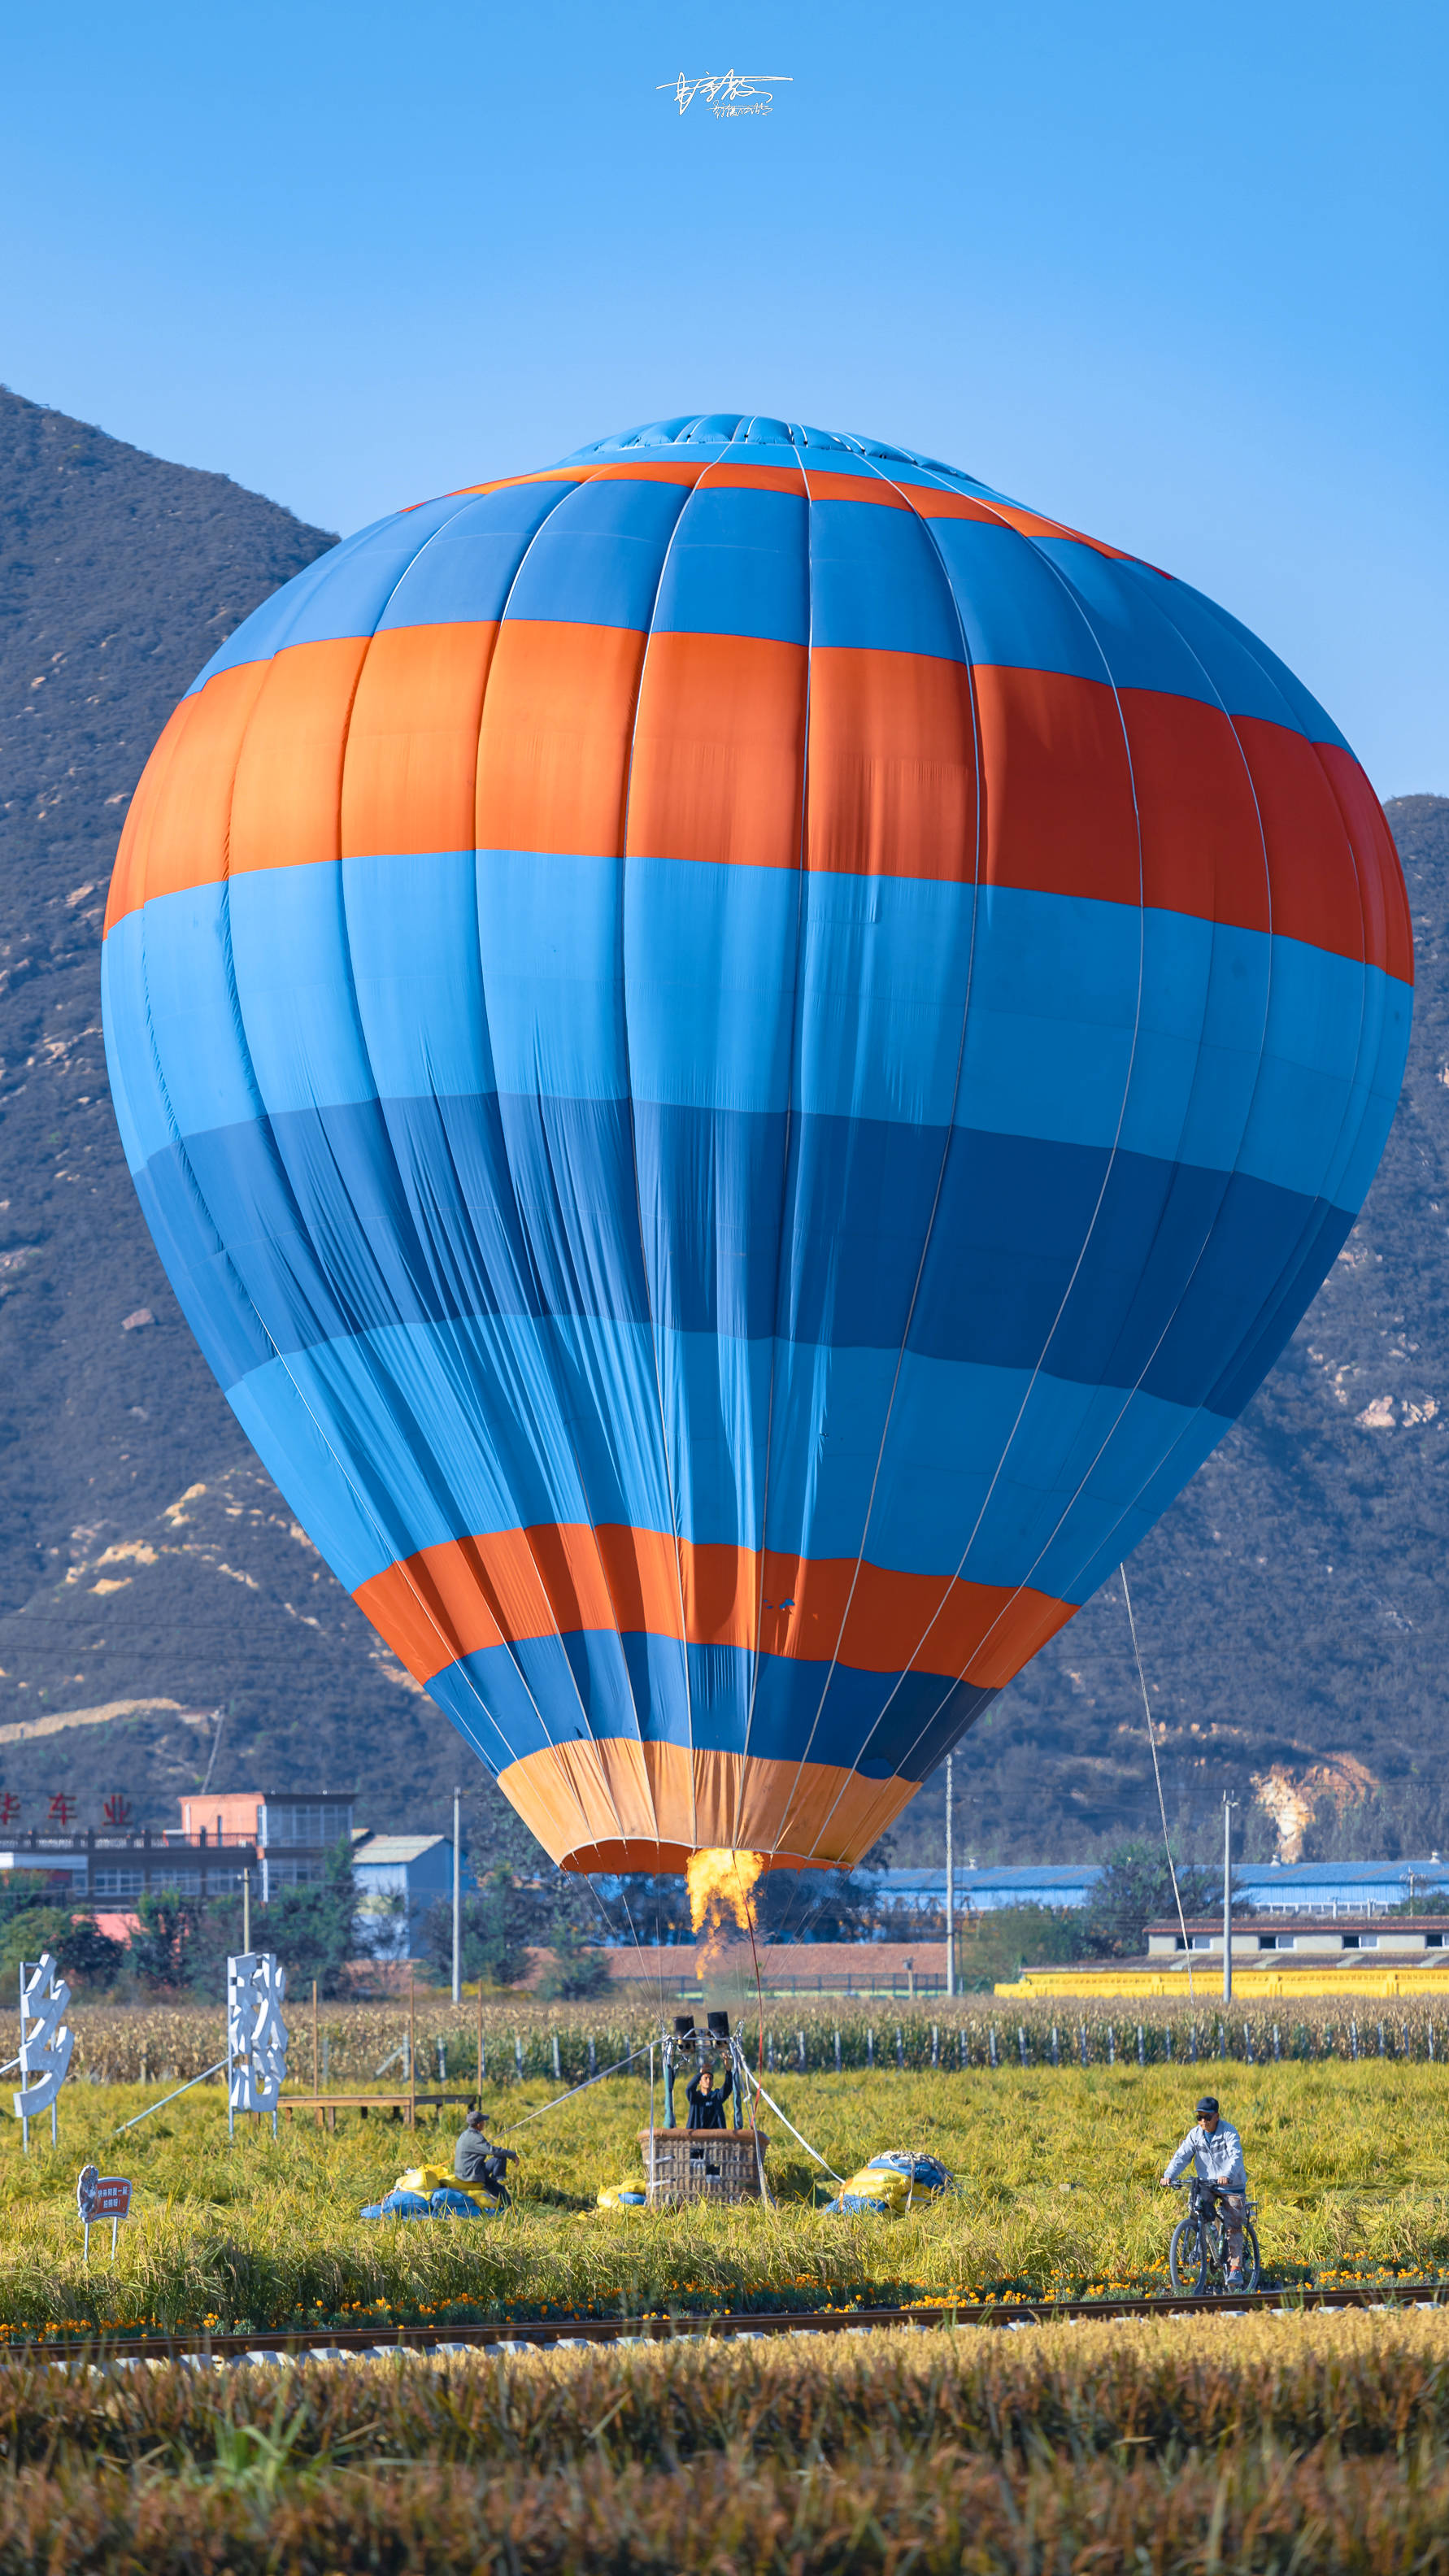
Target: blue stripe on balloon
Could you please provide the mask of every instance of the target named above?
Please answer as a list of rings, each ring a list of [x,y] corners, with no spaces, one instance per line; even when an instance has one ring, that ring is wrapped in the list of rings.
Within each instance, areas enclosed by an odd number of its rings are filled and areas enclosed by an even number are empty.
[[[551,511],[520,566],[508,602],[508,618],[595,625],[642,630],[649,626],[665,554],[688,491],[679,485],[617,480],[579,484]]]
[[[806,506],[789,494],[684,487],[647,481],[533,482],[478,496],[448,496],[375,524],[332,549],[245,619],[192,683],[192,693],[215,674],[295,645],[369,634],[392,627],[515,616],[559,622],[747,635],[804,643],[825,645],[894,650],[1055,672],[1188,696],[1342,745],[1343,737],[1311,694],[1244,626],[1188,586],[1069,537],[1024,536],[1009,526],[944,518],[924,523],[907,511],[831,498]],[[967,480],[891,468],[889,481],[973,490]],[[881,477],[859,460],[833,456],[828,467],[878,486]]]
[[[145,1063],[157,1043],[161,1082],[119,1102],[133,1169],[181,1135],[328,1103],[544,1087],[562,1097],[642,1100],[750,1113],[784,1111],[971,1128],[1130,1151],[1249,1175],[1357,1207],[1379,1156],[1403,1071],[1412,995],[1377,969],[1289,940],[1159,912],[1011,889],[971,889],[653,860],[616,861],[488,852],[266,871],[160,898],[112,928],[102,965],[118,1060]],[[959,1095],[955,1083],[968,964],[971,999]]]
[[[934,1357],[1018,1368],[1047,1350],[1053,1374],[1086,1382],[1146,1383],[1169,1400],[1197,1404],[1230,1382],[1259,1308],[1304,1245],[1319,1246],[1325,1271],[1352,1224],[1351,1212],[1252,1178],[1096,1148],[962,1130],[946,1132],[863,1121],[668,1110],[649,1104],[486,1096],[471,1101],[387,1103],[293,1112],[199,1135],[152,1158],[136,1180],[179,1255],[198,1192],[230,1261],[224,1276],[206,1254],[185,1263],[209,1347],[223,1339],[233,1273],[279,1350],[387,1325],[503,1311],[657,1321],[663,1329],[875,1349],[913,1348]],[[784,1258],[758,1213],[784,1205]]]
[[[1069,585],[1035,542],[1006,524],[943,518],[930,522],[931,533],[945,563],[959,607],[970,658],[975,664],[1054,671],[1103,684],[1108,676],[1103,654]]]
[[[966,657],[961,622],[932,532],[910,511],[842,500],[814,502],[810,515],[811,646],[916,653],[961,663]]]
[[[796,1352],[582,1321],[499,1317],[388,1329],[268,1360],[229,1391],[240,1424],[344,1585],[352,1591],[401,1557],[463,1537],[552,1522],[613,1524],[669,1533],[677,1515],[680,1539],[836,1559],[862,1552],[884,1567],[992,1584],[1029,1583],[1054,1597],[1078,1601],[1143,1533],[1223,1434],[1225,1420],[1151,1397],[990,1367],[858,1351]],[[660,1382],[671,1436],[672,1486],[658,1441]]]
[[[807,565],[807,507],[802,486],[799,497],[786,493],[713,488],[706,483],[691,494],[680,518],[665,567],[652,620],[653,633],[688,632],[758,637],[806,646],[810,630],[810,588]]]
[[[920,1672],[883,1675],[719,1646],[682,1648],[673,1640],[607,1631],[570,1634],[477,1651],[445,1668],[428,1684],[429,1696],[483,1748],[495,1771],[558,1743],[618,1740],[672,1745],[775,1761],[812,1763],[877,1780],[926,1777],[993,1695],[991,1691]],[[593,1819],[598,1835],[608,1831],[606,1813]]]
[[[539,527],[576,487],[564,480],[520,485],[464,501],[419,550],[401,576],[378,623],[378,632],[423,625],[486,621],[501,619],[518,567]]]

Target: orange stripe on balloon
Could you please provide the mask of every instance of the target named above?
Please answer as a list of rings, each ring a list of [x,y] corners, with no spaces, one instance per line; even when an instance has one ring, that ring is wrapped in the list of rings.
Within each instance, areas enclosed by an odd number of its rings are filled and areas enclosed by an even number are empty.
[[[901,491],[889,479],[889,466],[883,466],[881,472],[884,479],[816,468],[807,464],[805,469],[810,499],[814,501],[848,501],[903,510],[909,506]]]
[[[498,491],[523,488],[539,484],[564,482],[578,485],[601,480],[645,480],[692,488],[711,467],[708,459],[643,466],[621,464],[565,465],[452,489],[446,493],[403,506],[396,515],[402,516],[431,505],[435,499],[484,497]]]
[[[1057,674],[993,666],[976,670],[985,817],[982,876],[991,884],[1136,905],[1140,900],[1140,865],[1136,817],[1122,721],[1110,686]]]
[[[342,785],[339,846],[343,857],[417,853],[471,848],[473,841],[479,737],[485,688],[498,630],[496,621],[392,628],[376,634],[368,649],[351,712]]]
[[[682,1638],[691,1644],[752,1649],[804,1661],[838,1660],[849,1669],[890,1674],[907,1668],[1000,1688],[1074,1613],[1074,1606],[1029,1588],[1016,1590],[876,1567],[853,1559],[814,1560],[723,1545],[675,1543],[663,1534],[616,1525],[544,1524],[439,1544],[396,1563],[358,1588],[354,1598],[411,1672],[424,1683],[458,1658],[503,1644],[594,1629]]]
[[[1352,958],[1365,955],[1365,911],[1353,849],[1334,790],[1313,746],[1302,736],[1270,722],[1238,716],[1233,720],[1252,778],[1268,852],[1273,932]]]
[[[177,708],[146,767],[121,839],[106,927],[148,899],[254,869],[471,846],[611,855],[620,848],[627,789],[631,853],[782,868],[798,864],[805,659],[801,648],[761,638],[662,633],[623,629],[516,620],[441,624],[285,648],[271,661],[220,672]],[[1401,871],[1381,809],[1353,755],[1262,719],[1235,718],[1189,698],[1053,673],[862,649],[819,648],[810,659],[806,865],[821,870],[971,883],[977,870],[977,742],[982,773],[980,872],[983,883],[1165,909],[1292,937],[1412,980],[1412,935]]]
[[[803,645],[727,635],[669,632],[651,636],[640,689],[629,785],[628,853],[712,863],[791,868],[800,865],[808,659]]]
[[[971,673],[963,664],[918,654],[820,647],[811,653],[807,865],[822,871],[971,883],[977,872],[977,783]]]
[[[1389,974],[1411,984],[1414,980],[1413,930],[1405,882],[1394,839],[1381,805],[1357,759],[1346,749],[1336,744],[1316,744],[1315,753],[1333,789],[1358,865],[1365,903],[1369,954],[1375,963],[1382,963]]]
[[[234,775],[241,742],[271,666],[263,662],[228,670],[182,701],[171,717],[142,774],[121,840],[108,898],[106,929],[150,899],[223,879],[227,872],[230,815]]]
[[[269,666],[237,755],[232,800],[228,873],[318,864],[338,859],[343,756],[353,697],[368,648],[367,638],[351,637],[301,645],[278,654]]]
[[[508,619],[500,629],[489,672],[479,746],[475,841],[479,849],[512,849],[589,855],[613,855],[620,849],[633,716],[646,638],[641,631],[591,625]]]
[[[1271,925],[1268,866],[1250,775],[1231,722],[1219,708],[1188,699],[1135,689],[1122,689],[1118,701],[1126,733],[1141,841],[1143,901],[1151,906],[1265,932]]]

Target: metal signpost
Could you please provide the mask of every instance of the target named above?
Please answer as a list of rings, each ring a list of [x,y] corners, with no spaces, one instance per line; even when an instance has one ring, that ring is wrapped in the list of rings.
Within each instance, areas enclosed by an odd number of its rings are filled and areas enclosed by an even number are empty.
[[[18,2057],[22,2088],[13,2094],[14,2115],[21,2120],[24,2152],[28,2154],[29,2121],[49,2107],[51,2115],[53,2145],[57,2142],[56,2098],[69,2070],[75,2036],[61,2019],[71,1999],[68,1985],[58,1977],[53,1957],[45,1952],[38,1961],[20,1963],[20,2047]]]
[[[118,2177],[101,2177],[93,2163],[82,2168],[77,2185],[77,2206],[84,2230],[85,2262],[89,2264],[89,2239],[91,2226],[109,2219],[112,2229],[112,2260],[116,2257],[119,2223],[129,2218],[133,2185],[131,2180]]]
[[[287,2070],[288,2031],[280,2010],[285,1997],[285,1971],[275,1954],[246,1952],[228,1958],[227,2022],[228,2116],[229,2136],[234,2135],[235,2113],[271,2114],[273,2134],[277,2134],[277,2109]]]

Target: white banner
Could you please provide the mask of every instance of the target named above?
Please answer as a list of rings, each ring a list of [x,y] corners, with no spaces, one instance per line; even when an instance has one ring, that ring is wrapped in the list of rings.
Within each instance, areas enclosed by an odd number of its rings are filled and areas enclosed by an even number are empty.
[[[20,1974],[20,2045],[18,2058],[23,2089],[13,2093],[14,2116],[27,2121],[53,2106],[69,2071],[75,2036],[61,2019],[71,2000],[71,1991],[63,1979],[58,1979],[55,1960],[46,1952],[36,1963],[22,1963]]]
[[[285,1996],[285,1971],[274,1953],[246,1953],[228,1958],[227,2022],[229,2110],[253,2113],[276,2112],[287,2070],[288,2031],[280,2012]]]

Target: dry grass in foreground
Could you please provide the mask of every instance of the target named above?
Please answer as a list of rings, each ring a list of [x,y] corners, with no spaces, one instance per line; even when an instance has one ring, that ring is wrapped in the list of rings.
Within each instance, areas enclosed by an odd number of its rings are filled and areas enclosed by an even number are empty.
[[[0,2576],[52,2565],[139,2576],[194,2576],[199,2569],[325,2571],[364,2566],[387,2576],[439,2576],[462,2565],[520,2576],[569,2571],[779,2571],[779,2576],[1041,2575],[1129,2568],[1158,2575],[1387,2576],[1449,2568],[1449,2316],[1381,2314],[1046,2328],[1008,2338],[977,2328],[713,2349],[682,2347],[229,2372],[47,2373],[14,2357],[0,2369]]]

